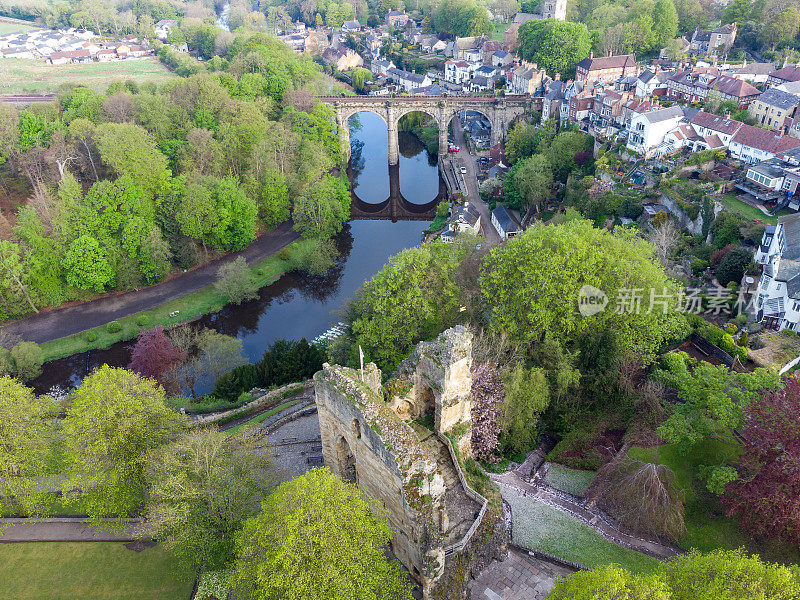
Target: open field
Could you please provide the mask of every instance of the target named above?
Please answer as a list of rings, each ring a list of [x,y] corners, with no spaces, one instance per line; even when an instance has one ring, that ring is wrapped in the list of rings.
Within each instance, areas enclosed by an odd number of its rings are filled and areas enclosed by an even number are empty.
[[[583,496],[589,486],[596,476],[596,472],[590,471],[573,469],[559,464],[551,464],[545,477],[546,483],[559,490],[579,497]]]
[[[37,24],[26,25],[19,23],[0,19],[0,35],[11,33],[15,33],[40,28]]]
[[[685,492],[685,517],[687,534],[677,543],[686,550],[695,548],[706,553],[718,548],[729,549],[745,548],[749,551],[760,554],[764,560],[791,564],[800,561],[798,550],[772,540],[761,543],[754,542],[734,519],[724,516],[724,508],[717,498],[705,489],[705,484],[694,477],[701,465],[714,464],[726,456],[728,460],[734,460],[737,450],[722,443],[709,442],[694,448],[690,454],[682,454],[675,445],[667,445],[656,448],[632,447],[628,455],[639,460],[666,465],[675,472],[677,485]]]
[[[0,544],[0,581],[4,582],[0,596],[17,600],[42,600],[90,598],[94,600],[188,600],[194,583],[188,577],[183,580],[176,577],[177,564],[158,546],[138,552],[127,549],[123,543],[84,542],[79,543],[16,543]]]
[[[170,71],[154,57],[110,62],[63,65],[49,65],[40,61],[21,59],[0,59],[0,93],[7,94],[31,92],[54,92],[60,84],[73,83],[90,87],[103,93],[111,82],[131,79],[140,84],[151,82],[160,84],[178,76]]]
[[[614,563],[635,572],[648,572],[653,570],[658,563],[656,559],[636,551],[625,548],[605,539],[581,521],[531,498],[522,497],[513,492],[503,494],[511,509],[513,517],[513,541],[521,546],[537,550],[589,568],[605,564]]]

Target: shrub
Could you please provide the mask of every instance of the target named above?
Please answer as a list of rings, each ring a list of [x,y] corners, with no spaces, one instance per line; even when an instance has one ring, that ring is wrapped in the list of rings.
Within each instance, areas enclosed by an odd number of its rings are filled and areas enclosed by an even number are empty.
[[[116,333],[120,331],[121,331],[122,327],[119,321],[114,320],[114,321],[109,322],[106,326],[107,331],[110,333]]]
[[[691,261],[691,268],[695,276],[699,276],[707,269],[709,265],[708,261],[696,258]]]
[[[137,326],[142,327],[146,326],[149,322],[149,316],[145,315],[139,315],[136,320],[136,322]]]
[[[745,332],[738,338],[737,342],[738,346],[746,348],[748,345],[748,334]]]
[[[730,323],[725,326],[725,332],[732,335],[736,333],[737,332],[737,328],[734,324]]]
[[[92,342],[96,341],[97,337],[95,332],[94,331],[90,331],[85,334],[85,338],[88,342]]]
[[[17,344],[11,349],[10,354],[13,361],[16,375],[21,381],[27,381],[38,377],[42,371],[43,358],[41,348],[35,342],[23,341]]]

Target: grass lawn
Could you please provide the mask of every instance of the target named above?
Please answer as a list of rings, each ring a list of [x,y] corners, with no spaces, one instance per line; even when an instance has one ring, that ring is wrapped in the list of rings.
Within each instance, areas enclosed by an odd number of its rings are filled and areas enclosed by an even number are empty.
[[[293,405],[299,402],[297,398],[296,400],[289,401],[279,405],[259,415],[224,432],[227,435],[233,435],[238,433],[244,429],[256,424]]]
[[[160,84],[177,77],[154,57],[147,58],[101,63],[96,62],[83,64],[51,65],[36,60],[16,59],[3,59],[0,65],[3,74],[2,93],[50,92],[56,90],[60,84],[74,83],[90,87],[103,93],[111,82],[131,79],[140,84],[151,82]]]
[[[547,472],[545,479],[546,483],[555,488],[564,492],[580,497],[584,494],[595,477],[596,473],[592,471],[574,469],[558,464],[551,464]]]
[[[17,600],[65,600],[69,599],[116,600],[189,600],[194,582],[189,578],[176,578],[177,565],[161,547],[147,548],[140,552],[129,550],[121,543],[89,542],[84,543],[16,543],[0,544],[0,581],[4,582],[0,596]]]
[[[34,23],[30,25],[26,25],[14,22],[0,20],[0,36],[9,33],[14,33],[26,31],[40,28],[42,28]]]
[[[122,330],[110,334],[104,325],[76,334],[41,344],[44,360],[48,361],[68,356],[91,349],[106,348],[117,342],[135,338],[140,332],[158,325],[170,326],[207,313],[219,311],[227,302],[227,298],[216,291],[213,284],[177,299],[165,303],[153,309],[132,314],[118,320]],[[317,240],[312,239],[292,243],[287,248],[290,254],[289,258],[283,260],[278,253],[251,267],[255,283],[260,288],[273,282],[296,265],[292,258],[293,253],[302,253],[304,249],[316,244]],[[144,325],[136,325],[141,316],[144,320]],[[94,341],[89,341],[90,332],[94,334]],[[175,311],[179,312],[174,318],[169,315]]]
[[[777,217],[765,215],[762,211],[740,200],[734,194],[726,194],[721,198],[721,202],[726,210],[732,213],[737,213],[749,219],[762,219],[765,224],[774,225],[777,223]]]
[[[679,545],[686,549],[696,548],[705,552],[711,551],[718,548],[729,549],[745,548],[751,552],[759,553],[765,560],[784,563],[796,563],[800,561],[800,551],[774,541],[755,543],[740,527],[736,520],[724,516],[724,508],[716,497],[706,490],[704,483],[696,479],[695,475],[701,465],[717,463],[725,457],[730,461],[735,459],[736,450],[721,443],[710,442],[694,449],[690,455],[683,455],[675,445],[667,445],[656,448],[643,448],[635,447],[630,450],[629,457],[648,462],[655,462],[666,465],[674,471],[677,483],[685,493],[685,517],[687,532],[684,538],[678,541]]]
[[[589,568],[611,563],[617,564],[634,572],[648,572],[653,570],[658,563],[656,559],[636,551],[625,548],[605,539],[581,521],[532,499],[518,496],[516,492],[510,491],[502,495],[511,507],[513,518],[513,541],[522,546],[540,551],[570,561]]]
[[[503,35],[510,24],[499,22],[501,23],[494,23],[494,30],[490,36],[491,40],[496,41],[503,41]]]

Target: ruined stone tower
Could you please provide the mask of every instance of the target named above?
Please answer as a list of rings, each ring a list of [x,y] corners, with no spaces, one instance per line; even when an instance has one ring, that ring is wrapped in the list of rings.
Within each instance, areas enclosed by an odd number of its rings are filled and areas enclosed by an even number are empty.
[[[326,365],[314,376],[316,396],[325,464],[336,474],[355,483],[373,497],[383,502],[387,510],[389,522],[395,533],[391,549],[422,587],[427,599],[445,571],[449,558],[464,551],[487,511],[487,500],[469,487],[459,465],[457,452],[470,457],[472,336],[464,327],[458,326],[443,333],[433,342],[420,343],[410,357],[401,363],[394,378],[382,387],[380,370],[373,364],[366,365],[363,373],[346,367]]]
[[[552,18],[563,21],[566,21],[567,6],[567,0],[545,0],[542,9],[542,16],[546,19]]]

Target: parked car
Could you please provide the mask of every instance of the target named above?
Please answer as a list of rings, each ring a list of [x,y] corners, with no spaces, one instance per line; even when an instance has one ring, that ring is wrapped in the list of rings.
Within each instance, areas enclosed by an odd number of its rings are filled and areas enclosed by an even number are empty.
[[[467,174],[467,170],[465,166],[462,166],[460,169],[461,174]]]
[[[459,152],[460,148],[458,146],[452,145],[447,149],[452,153],[456,153]]]

